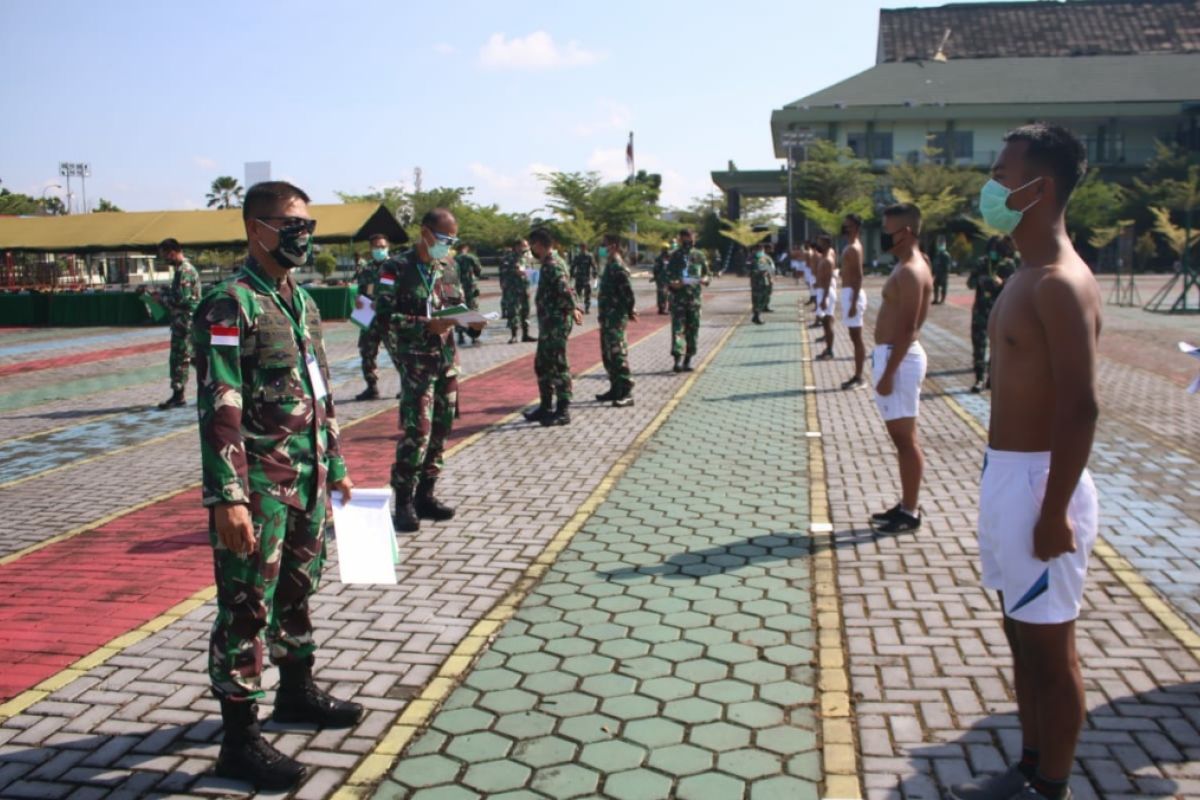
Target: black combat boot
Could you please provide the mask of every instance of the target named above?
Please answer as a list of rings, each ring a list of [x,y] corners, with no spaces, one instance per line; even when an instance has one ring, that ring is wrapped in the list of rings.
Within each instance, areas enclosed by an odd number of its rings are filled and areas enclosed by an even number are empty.
[[[313,659],[311,655],[302,661],[280,664],[280,683],[276,696],[272,719],[278,723],[311,723],[323,728],[346,728],[354,726],[362,719],[364,711],[363,706],[353,702],[341,700],[320,689],[314,682],[312,676]]]
[[[517,331],[515,327],[510,329],[511,333],[510,339],[508,341],[509,345],[510,344],[517,342]]]
[[[674,360],[673,371],[678,373],[683,371],[682,362],[682,357],[679,355],[674,355]]]
[[[465,345],[465,340],[464,329],[460,327],[456,328],[457,334],[457,344],[461,345]]]
[[[615,387],[610,386],[609,390],[603,393],[595,395],[595,399],[600,402],[607,402],[615,400],[619,395],[619,393]]]
[[[691,365],[692,355],[687,355],[684,359],[681,371],[686,372],[692,372],[694,368]]]
[[[215,771],[219,777],[246,782],[261,790],[287,790],[299,784],[306,775],[305,767],[276,749],[262,737],[257,718],[257,705],[252,701],[235,702],[221,699],[221,711],[224,727],[224,733]]]
[[[158,409],[165,410],[186,406],[186,402],[183,389],[174,390],[170,398],[158,404]]]
[[[414,508],[419,518],[435,521],[445,521],[453,518],[455,514],[454,509],[443,504],[434,497],[434,491],[437,479],[424,479],[419,482],[414,503]]]
[[[758,325],[765,324],[760,320],[759,312],[755,311],[752,315],[752,323]]]
[[[551,426],[568,425],[571,421],[569,410],[570,399],[559,396],[556,411],[541,420],[541,424],[545,426]]]
[[[418,531],[420,526],[419,517],[415,508],[412,489],[397,491],[395,495],[395,509],[393,513],[393,524],[395,532],[409,533]]]
[[[552,396],[550,391],[546,390],[540,390],[540,401],[538,406],[534,409],[523,412],[523,415],[527,422],[541,422],[545,419],[553,416],[552,403]]]
[[[631,386],[625,384],[612,400],[612,406],[620,408],[634,406],[634,401],[631,392]]]
[[[354,398],[357,401],[366,401],[378,399],[380,398],[380,393],[376,384],[368,384],[368,386]]]
[[[538,337],[530,336],[529,331],[528,324],[522,324],[522,342],[536,342]]]

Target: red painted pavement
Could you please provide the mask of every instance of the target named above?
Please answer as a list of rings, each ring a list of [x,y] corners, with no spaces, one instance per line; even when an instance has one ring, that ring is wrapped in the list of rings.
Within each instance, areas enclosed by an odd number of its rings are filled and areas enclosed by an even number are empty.
[[[83,364],[168,349],[171,344],[168,340],[118,348],[102,349],[84,353],[47,358],[7,364],[0,366],[0,377],[32,371],[77,366]]]
[[[158,503],[130,513],[79,536],[45,547],[0,568],[0,703],[47,678],[116,637],[142,625],[213,582],[205,512],[195,490],[186,490]],[[448,443],[453,444],[491,425],[537,398],[532,355],[525,355],[468,379],[460,391],[460,414]],[[396,414],[385,412],[343,431],[343,448],[353,481],[364,486],[386,485],[395,447],[381,443],[398,439]],[[599,333],[596,329],[571,338],[568,353],[576,373],[598,364]],[[647,312],[628,328],[629,341],[637,342],[665,326],[670,318]]]

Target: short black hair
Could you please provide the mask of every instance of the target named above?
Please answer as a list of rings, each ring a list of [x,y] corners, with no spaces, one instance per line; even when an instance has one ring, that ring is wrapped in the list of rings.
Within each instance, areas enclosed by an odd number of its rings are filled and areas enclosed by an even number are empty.
[[[538,227],[532,231],[526,238],[531,243],[538,243],[547,247],[551,246],[553,239],[551,232],[546,227]]]
[[[832,237],[827,234],[821,234],[817,237],[816,244],[818,246],[832,246]]]
[[[382,232],[378,232],[370,235],[368,239],[368,243],[371,243],[377,240],[382,239],[389,242],[388,236]]]
[[[168,252],[180,251],[183,249],[177,239],[173,238],[166,238],[159,243],[157,249],[161,252],[165,251]]]
[[[679,234],[680,236],[689,235],[693,234],[692,228],[685,227],[680,229]]]
[[[921,212],[918,206],[912,203],[898,203],[886,207],[883,212],[883,217],[901,218],[905,220],[907,226],[912,230],[914,234],[920,234],[921,230]]]
[[[1060,207],[1064,206],[1075,188],[1088,172],[1086,148],[1071,131],[1063,127],[1042,122],[1037,122],[1018,127],[1008,132],[1003,138],[1004,143],[1020,141],[1027,142],[1026,158],[1037,165],[1050,171],[1055,180],[1057,200]]]
[[[449,209],[442,207],[437,207],[430,210],[423,215],[420,224],[422,227],[426,227],[432,230],[436,228],[438,224],[448,219],[453,220],[453,214]]]
[[[265,216],[269,216],[287,202],[298,199],[306,203],[310,202],[309,196],[301,189],[286,181],[268,181],[255,184],[245,193],[242,209],[244,220]]]
[[[469,243],[461,242],[457,246],[459,251],[464,253],[467,252],[471,249],[471,245]]]
[[[845,221],[853,222],[857,227],[862,228],[863,220],[861,216],[855,213],[850,213],[845,216]]]

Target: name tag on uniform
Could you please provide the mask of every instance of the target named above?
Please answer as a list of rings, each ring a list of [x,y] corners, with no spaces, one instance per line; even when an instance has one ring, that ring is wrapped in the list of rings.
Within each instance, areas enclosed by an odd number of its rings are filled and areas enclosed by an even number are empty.
[[[327,394],[327,389],[318,363],[315,357],[312,353],[308,353],[306,357],[306,364],[311,385],[313,389],[314,399],[318,401],[323,399]]]

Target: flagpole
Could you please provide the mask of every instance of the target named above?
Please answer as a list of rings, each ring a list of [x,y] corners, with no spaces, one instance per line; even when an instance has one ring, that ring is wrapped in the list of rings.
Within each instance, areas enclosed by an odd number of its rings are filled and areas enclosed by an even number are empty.
[[[629,171],[629,181],[632,186],[636,173],[635,167],[634,146],[634,133],[630,130],[629,137],[629,141],[627,147],[627,164]],[[632,266],[636,267],[638,260],[638,243],[636,239],[637,231],[637,223],[635,219],[633,223],[633,251]]]

